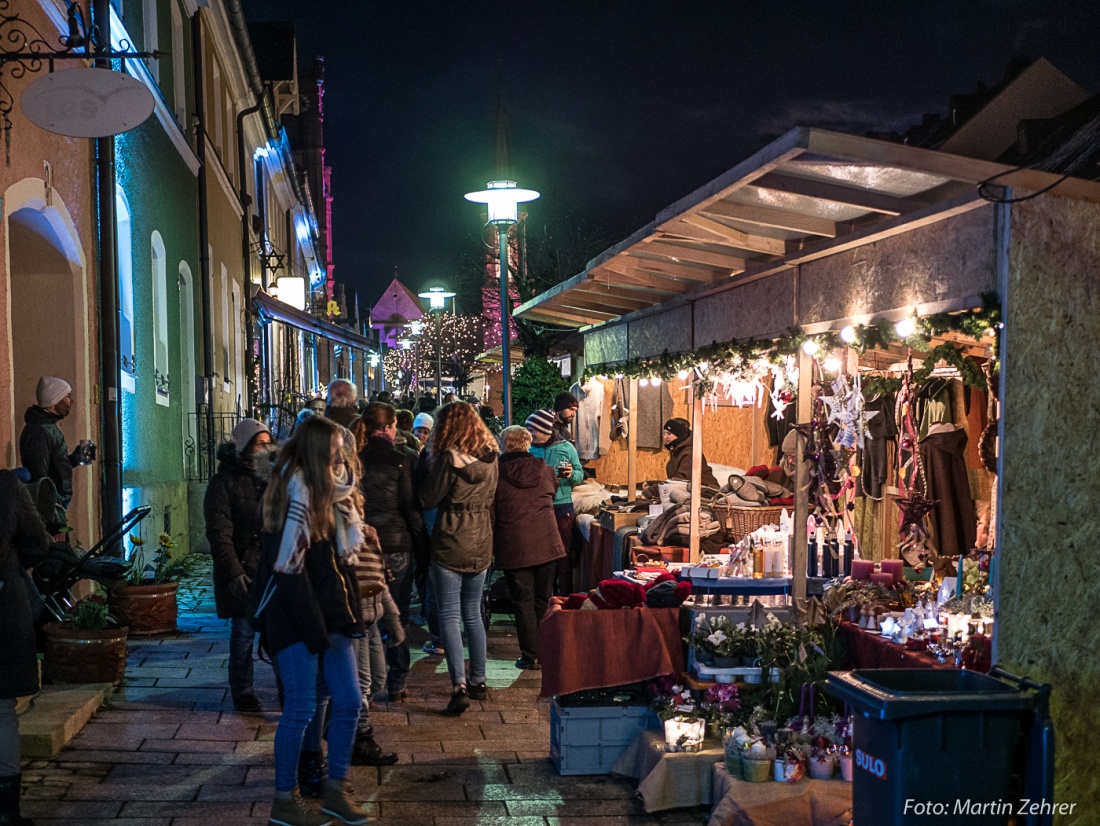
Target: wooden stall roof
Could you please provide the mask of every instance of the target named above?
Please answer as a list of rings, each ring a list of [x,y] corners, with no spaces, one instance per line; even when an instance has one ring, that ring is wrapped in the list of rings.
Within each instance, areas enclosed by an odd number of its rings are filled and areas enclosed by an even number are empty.
[[[1032,192],[1056,184],[1053,194],[1100,203],[1100,183],[1028,169],[818,129],[797,127],[732,169],[659,213],[650,223],[587,263],[585,270],[516,308],[516,316],[576,328],[591,327],[680,298],[694,297],[741,280],[833,253],[849,246],[904,231],[924,219],[935,220],[985,203],[977,193],[977,184],[996,177],[995,184]]]

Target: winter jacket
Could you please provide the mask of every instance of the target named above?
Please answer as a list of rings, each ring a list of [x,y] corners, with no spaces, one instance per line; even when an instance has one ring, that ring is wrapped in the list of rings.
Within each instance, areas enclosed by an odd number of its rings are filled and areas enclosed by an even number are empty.
[[[536,566],[565,556],[553,509],[553,498],[559,488],[555,472],[540,459],[525,451],[504,453],[499,460],[499,475],[494,503],[493,521],[494,554],[497,567],[502,570],[511,570]]]
[[[208,485],[204,500],[205,532],[209,543],[213,563],[214,593],[217,615],[223,619],[247,616],[247,599],[233,597],[228,585],[242,573],[254,580],[260,559],[260,538],[262,530],[262,498],[266,485],[238,456],[232,443],[225,443],[218,450],[219,466]]]
[[[4,641],[0,648],[0,698],[8,699],[37,693],[39,689],[38,665],[32,616],[23,570],[41,562],[49,551],[50,538],[26,488],[10,470],[0,470],[0,597],[0,625]]]
[[[414,459],[403,449],[398,449],[386,438],[371,434],[359,456],[362,466],[360,485],[364,498],[363,521],[376,529],[384,554],[413,553],[416,558],[423,559],[427,556],[428,541],[422,514],[419,509],[413,486]]]
[[[326,539],[312,543],[305,555],[304,571],[298,574],[272,572],[279,550],[280,534],[264,532],[261,541],[262,546],[260,566],[249,593],[249,611],[255,618],[261,649],[272,655],[299,642],[304,643],[311,654],[317,654],[330,647],[330,635],[339,634],[354,638],[364,636],[359,593],[354,570],[338,556],[334,542]]]
[[[530,446],[530,454],[541,459],[557,474],[557,465],[563,461],[568,461],[573,466],[573,471],[570,477],[558,479],[557,491],[552,504],[557,505],[572,504],[572,488],[582,483],[584,479],[584,470],[575,447],[567,441],[554,441],[547,444]]]
[[[357,406],[353,405],[344,407],[337,407],[327,406],[325,412],[325,418],[329,419],[338,424],[350,430],[356,419],[359,418],[359,411]]]
[[[430,465],[420,493],[422,507],[438,509],[431,539],[431,562],[461,573],[475,573],[485,570],[491,564],[493,548],[491,514],[498,478],[497,453],[491,449],[479,458],[449,450],[430,458]]]
[[[692,436],[688,435],[670,443],[670,457],[666,465],[666,475],[668,480],[684,480],[690,482],[692,477]],[[702,486],[718,489],[719,485],[715,476],[704,454],[702,458],[701,481]]]
[[[63,418],[36,405],[27,409],[24,416],[25,426],[20,437],[20,455],[22,464],[30,471],[32,481],[46,477],[50,478],[55,485],[60,503],[67,508],[72,498],[72,474],[74,464],[68,452],[64,436],[57,424]]]

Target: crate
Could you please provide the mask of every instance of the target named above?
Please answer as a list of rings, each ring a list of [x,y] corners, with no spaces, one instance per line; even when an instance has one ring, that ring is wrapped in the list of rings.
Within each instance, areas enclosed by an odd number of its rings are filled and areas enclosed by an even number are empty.
[[[609,510],[601,508],[598,512],[598,522],[603,529],[609,532],[613,533],[624,527],[636,527],[639,519],[646,515],[646,511],[641,511],[623,512],[615,510]]]
[[[560,775],[583,775],[608,774],[614,764],[639,733],[657,724],[656,717],[648,707],[633,705],[592,706],[561,706],[556,697],[551,704],[551,742],[550,755]]]

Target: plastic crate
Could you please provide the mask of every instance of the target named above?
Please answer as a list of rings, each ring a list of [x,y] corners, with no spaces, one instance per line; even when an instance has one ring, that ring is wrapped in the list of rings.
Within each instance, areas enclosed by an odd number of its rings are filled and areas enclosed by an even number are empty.
[[[551,740],[550,755],[560,775],[581,775],[608,774],[617,760],[640,732],[656,725],[656,717],[648,707],[632,705],[590,706],[562,706],[556,697],[551,704]]]

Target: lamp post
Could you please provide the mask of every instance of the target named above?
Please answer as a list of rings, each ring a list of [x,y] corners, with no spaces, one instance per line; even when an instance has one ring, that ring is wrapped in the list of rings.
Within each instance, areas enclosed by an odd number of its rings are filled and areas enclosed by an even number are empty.
[[[442,349],[441,332],[441,319],[447,299],[455,297],[456,294],[442,287],[432,287],[427,291],[419,293],[418,297],[429,301],[430,310],[435,318],[436,385],[438,406],[442,406],[442,386],[441,353]]]
[[[498,232],[500,281],[502,379],[503,418],[506,426],[512,426],[512,410],[510,364],[510,314],[508,302],[508,228],[518,222],[518,204],[537,199],[540,195],[536,191],[517,188],[515,181],[500,180],[489,182],[486,190],[465,194],[468,201],[487,204],[488,223],[496,226]]]

